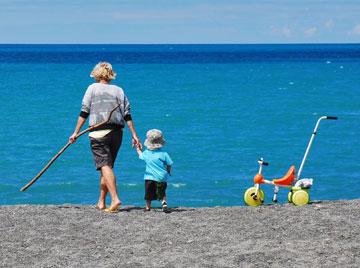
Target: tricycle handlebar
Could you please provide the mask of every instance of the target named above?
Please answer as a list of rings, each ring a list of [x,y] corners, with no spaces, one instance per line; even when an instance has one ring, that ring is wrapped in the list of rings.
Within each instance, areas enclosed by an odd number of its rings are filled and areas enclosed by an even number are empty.
[[[263,159],[264,158],[260,158],[259,160],[258,158],[258,163],[261,165],[268,166],[269,164],[269,162],[265,162]]]
[[[338,118],[339,117],[333,116],[326,116],[326,119],[337,120]]]

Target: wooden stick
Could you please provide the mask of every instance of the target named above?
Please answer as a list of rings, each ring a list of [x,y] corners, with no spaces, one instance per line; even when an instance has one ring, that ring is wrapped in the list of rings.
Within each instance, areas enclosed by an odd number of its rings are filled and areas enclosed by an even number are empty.
[[[68,142],[46,165],[30,182],[20,189],[20,191],[24,191],[28,188],[39,179],[42,175],[53,163],[72,143]],[[105,124],[109,122],[113,113],[120,105],[118,105],[112,110],[111,111],[107,120],[90,127],[82,131],[76,135],[76,139],[83,135],[84,134]]]

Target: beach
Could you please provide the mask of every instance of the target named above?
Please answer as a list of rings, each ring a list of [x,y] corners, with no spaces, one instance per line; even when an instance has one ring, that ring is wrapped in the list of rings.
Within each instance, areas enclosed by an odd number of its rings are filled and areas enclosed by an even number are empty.
[[[184,0],[90,1],[6,1],[1,1],[0,18],[0,112],[2,116],[0,166],[0,268],[95,267],[197,268],[288,267],[360,267],[360,164],[358,160],[360,124],[360,1],[234,1]]]
[[[0,206],[1,233],[0,231],[0,267],[224,267],[277,267],[281,266],[298,267],[360,267],[360,199],[345,201],[315,201],[308,205],[297,207],[291,204],[269,205],[258,207],[246,207],[242,206],[230,207],[195,208],[183,207],[171,208],[170,213],[163,213],[159,207],[145,213],[142,207],[125,207],[118,213],[113,214],[97,210],[91,206],[63,205],[22,205]]]

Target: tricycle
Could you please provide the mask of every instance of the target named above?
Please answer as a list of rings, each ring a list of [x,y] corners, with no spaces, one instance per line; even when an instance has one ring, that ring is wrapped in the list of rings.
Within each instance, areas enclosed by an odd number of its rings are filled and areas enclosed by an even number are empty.
[[[263,166],[267,166],[270,164],[261,157],[258,161],[259,165],[259,169],[258,173],[254,177],[254,186],[247,189],[244,194],[244,200],[247,205],[252,206],[258,206],[264,203],[265,197],[264,191],[260,187],[260,185],[268,184],[274,186],[274,194],[272,200],[275,204],[277,201],[277,197],[280,187],[287,188],[290,190],[288,194],[288,201],[293,204],[297,206],[301,206],[309,203],[310,199],[309,191],[313,183],[313,179],[309,178],[300,179],[301,173],[303,169],[306,159],[308,155],[314,139],[316,135],[320,122],[325,119],[330,120],[337,120],[337,117],[333,116],[321,116],[317,121],[313,132],[303,158],[298,171],[296,175],[296,169],[294,165],[291,166],[286,174],[282,178],[278,178],[271,180],[266,180],[262,174]]]

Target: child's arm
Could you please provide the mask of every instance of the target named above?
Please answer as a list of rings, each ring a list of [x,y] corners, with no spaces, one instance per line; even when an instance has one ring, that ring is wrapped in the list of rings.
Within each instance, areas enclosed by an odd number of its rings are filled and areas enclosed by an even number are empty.
[[[142,152],[141,148],[138,144],[136,147],[136,150],[139,156],[141,156]]]
[[[166,169],[169,175],[171,176],[171,168],[173,164],[173,162],[168,153],[165,153],[166,165]]]
[[[166,166],[167,171],[171,177],[171,166],[169,165]]]

